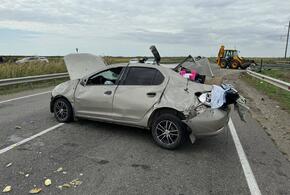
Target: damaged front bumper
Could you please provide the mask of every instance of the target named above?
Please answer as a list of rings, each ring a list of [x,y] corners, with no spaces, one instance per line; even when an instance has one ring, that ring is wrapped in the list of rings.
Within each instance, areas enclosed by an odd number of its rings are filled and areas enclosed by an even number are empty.
[[[225,108],[211,109],[212,108],[207,109],[194,117],[183,120],[183,122],[187,125],[191,132],[191,133],[190,137],[192,141],[197,137],[201,137],[210,136],[216,135],[220,133],[228,123],[229,119],[230,108],[231,107],[227,106]]]

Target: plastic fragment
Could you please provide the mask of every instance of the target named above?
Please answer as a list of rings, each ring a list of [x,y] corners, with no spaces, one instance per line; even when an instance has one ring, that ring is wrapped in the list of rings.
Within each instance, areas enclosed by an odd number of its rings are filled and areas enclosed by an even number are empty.
[[[75,179],[71,181],[70,184],[75,187],[81,184],[82,184],[82,180],[81,182],[79,179]]]
[[[65,184],[58,186],[58,188],[62,190],[64,188],[70,188],[71,186],[71,185],[67,183],[63,183]]]
[[[64,168],[60,167],[56,170],[56,172],[60,172],[64,170],[62,169]]]
[[[11,191],[12,189],[12,187],[8,185],[3,189],[4,190],[2,192],[6,193]]]
[[[42,191],[42,190],[43,189],[39,188],[36,187],[32,189],[28,192],[31,194],[36,194]]]
[[[7,168],[11,166],[12,164],[12,162],[11,162],[7,164],[6,165]]]
[[[50,186],[52,184],[51,179],[46,179],[44,183],[46,187],[47,186]]]
[[[15,129],[21,129],[23,127],[19,126],[15,126]]]

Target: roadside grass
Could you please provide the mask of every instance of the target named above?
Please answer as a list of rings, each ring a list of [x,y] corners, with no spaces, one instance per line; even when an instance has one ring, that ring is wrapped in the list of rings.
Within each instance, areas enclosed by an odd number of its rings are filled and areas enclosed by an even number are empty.
[[[47,63],[32,62],[23,64],[9,63],[0,64],[0,79],[13,78],[19,77],[30,76],[46,74],[59,73],[63,72],[67,72],[63,59],[59,58],[60,59],[52,59]]]
[[[288,82],[290,82],[290,70],[288,69],[271,69],[267,70],[262,70],[262,72],[261,73],[268,76],[278,79]]]
[[[31,62],[32,63],[18,64],[11,62],[0,64],[0,79],[15,78],[19,77],[49,74],[67,72],[65,64],[63,59],[61,58],[52,58],[54,59],[49,59],[49,63]],[[128,63],[130,59],[134,58],[136,57],[113,57],[107,56],[103,58],[105,60],[107,64],[124,63]],[[177,63],[181,62],[184,58],[185,57],[164,57],[161,62],[161,63],[168,64],[173,63]]]
[[[290,59],[289,57],[285,59],[286,58],[272,57],[244,57],[247,59],[253,60],[258,64],[260,64],[262,59],[263,63],[264,64],[288,64],[290,63]]]
[[[57,79],[45,81],[42,81],[30,83],[26,83],[13,85],[5,86],[0,87],[0,95],[6,95],[20,92],[22,91],[36,89],[41,88],[52,87],[57,85],[69,79],[67,78],[68,79],[60,78],[62,79]]]
[[[245,73],[241,75],[241,79],[247,83],[249,85],[255,88],[259,91],[268,96],[274,100],[276,100],[281,108],[289,113],[290,113],[290,92],[287,91],[279,88],[275,86],[260,80],[253,77]]]
[[[14,61],[20,57],[14,59],[14,58],[10,57],[7,63],[0,64],[0,79],[20,77],[56,73],[67,72],[63,57],[58,57],[48,57],[50,63],[44,63],[36,62],[21,64],[16,64]],[[123,63],[127,63],[133,58],[140,58],[143,56],[131,57],[124,57],[118,56],[120,57],[105,56],[104,59],[107,64]],[[187,57],[185,56],[178,56],[174,57],[164,57],[161,59],[161,63],[166,64],[173,64],[171,63],[177,64]],[[281,78],[285,78],[289,81],[289,76],[287,77],[287,73],[289,75],[289,71],[286,73],[281,73],[279,76],[279,70],[273,70],[269,72],[265,71],[265,74],[269,75],[273,74],[278,76],[279,79],[282,74]],[[281,58],[263,58],[264,63],[274,63]],[[210,62],[215,62],[216,57],[209,57]],[[260,58],[255,58],[258,63]]]

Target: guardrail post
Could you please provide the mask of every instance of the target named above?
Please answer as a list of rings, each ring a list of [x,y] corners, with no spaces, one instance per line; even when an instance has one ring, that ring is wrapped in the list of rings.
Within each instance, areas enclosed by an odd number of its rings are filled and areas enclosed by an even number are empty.
[[[260,63],[260,68],[259,72],[262,72],[263,61],[262,57]]]

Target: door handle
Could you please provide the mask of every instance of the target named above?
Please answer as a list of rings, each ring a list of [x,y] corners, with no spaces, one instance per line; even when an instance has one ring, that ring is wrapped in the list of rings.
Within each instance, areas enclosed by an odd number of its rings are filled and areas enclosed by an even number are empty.
[[[111,95],[112,93],[112,91],[107,91],[103,93],[106,95]]]
[[[147,96],[152,97],[156,96],[156,93],[154,92],[149,92],[148,91]]]

